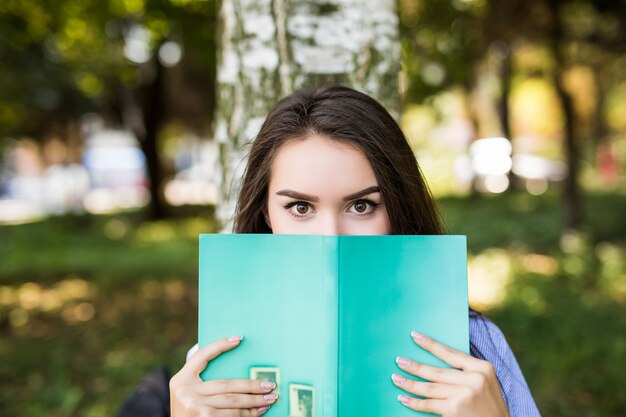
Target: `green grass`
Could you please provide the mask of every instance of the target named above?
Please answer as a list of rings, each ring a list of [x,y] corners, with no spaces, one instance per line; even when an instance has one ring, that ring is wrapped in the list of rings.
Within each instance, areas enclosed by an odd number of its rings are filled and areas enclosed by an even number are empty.
[[[492,247],[512,249],[526,249],[536,252],[549,252],[559,248],[563,223],[561,215],[561,203],[558,196],[552,193],[536,196],[525,193],[508,193],[497,195],[478,196],[467,198],[444,198],[439,201],[449,233],[464,234],[468,236],[468,250],[477,253]],[[623,241],[626,236],[626,219],[624,215],[626,208],[626,197],[622,195],[603,194],[584,195],[583,202],[583,229],[595,242],[606,241]]]
[[[167,221],[145,222],[139,212],[114,216],[88,216],[51,218],[39,223],[0,227],[0,416],[89,416],[114,415],[124,398],[146,373],[156,367],[165,365],[173,369],[180,369],[186,350],[193,344],[197,330],[197,237],[198,233],[215,231],[212,209],[205,208],[192,215]]]
[[[52,218],[33,224],[0,227],[0,416],[91,416],[114,415],[124,399],[145,374],[162,365],[176,371],[181,367],[186,350],[195,342],[197,327],[197,234],[216,230],[209,207],[182,211],[177,218],[156,222],[143,221],[141,213],[127,213],[114,216],[76,216]],[[513,276],[502,303],[484,312],[500,325],[512,346],[544,416],[620,416],[626,414],[626,375],[622,369],[626,359],[626,220],[623,215],[626,197],[617,195],[588,195],[585,200],[585,223],[581,233],[562,240],[559,202],[555,195],[534,196],[513,193],[490,197],[446,198],[440,202],[450,233],[468,234],[469,252],[474,256],[489,254],[495,247],[508,255]],[[548,274],[530,270],[519,261],[527,254],[540,254],[556,262],[555,270]]]
[[[537,197],[527,194],[509,194],[465,199],[449,198],[440,201],[449,232],[468,235],[468,251],[476,256],[493,248],[504,248],[512,258],[513,278],[506,288],[506,297],[503,304],[484,312],[501,327],[516,355],[542,414],[546,416],[626,416],[626,375],[623,370],[626,359],[626,218],[626,197],[622,195],[586,195],[584,201],[584,223],[579,233],[561,237],[562,222],[558,197],[552,194]],[[555,273],[542,274],[529,271],[514,259],[528,253],[541,254],[556,261]]]

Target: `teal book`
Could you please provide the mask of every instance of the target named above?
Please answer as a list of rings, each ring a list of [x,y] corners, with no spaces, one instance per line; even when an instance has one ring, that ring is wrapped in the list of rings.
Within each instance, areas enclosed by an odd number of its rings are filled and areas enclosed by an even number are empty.
[[[421,332],[457,350],[469,353],[469,332],[466,240],[464,236],[335,236],[307,235],[208,234],[200,236],[199,273],[199,346],[203,347],[217,339],[241,334],[245,338],[238,347],[211,361],[202,375],[203,379],[243,378],[266,379],[278,382],[279,399],[268,412],[267,416],[286,417],[412,417],[428,415],[408,409],[397,400],[397,395],[406,393],[392,384],[391,375],[396,373],[411,377],[396,366],[395,357],[402,356],[434,366],[449,367],[445,363],[417,346],[409,335],[412,330]]]

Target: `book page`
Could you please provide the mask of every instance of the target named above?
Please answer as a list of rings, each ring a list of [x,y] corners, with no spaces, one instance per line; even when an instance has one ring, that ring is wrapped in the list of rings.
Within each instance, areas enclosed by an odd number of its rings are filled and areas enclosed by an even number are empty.
[[[391,373],[398,373],[411,378],[396,366],[395,359],[398,355],[431,365],[448,367],[445,363],[415,345],[410,335],[412,330],[422,332],[457,350],[469,353],[469,329],[467,283],[466,241],[464,236],[378,236],[374,237],[340,236],[339,309],[339,399],[339,417],[357,415],[361,417],[430,415],[418,413],[403,406],[397,400],[397,395],[406,393],[392,384]]]
[[[279,375],[279,400],[272,407],[272,414],[279,416],[289,416],[290,385],[300,387],[296,392],[308,401],[314,398],[316,414],[332,417],[336,415],[337,375],[337,304],[336,285],[337,263],[336,237],[242,234],[238,235],[202,235],[200,239],[199,330],[199,346],[203,347],[215,340],[233,335],[243,335],[244,339],[239,347],[216,358],[202,374],[203,379],[239,378],[272,379]],[[292,406],[302,408],[302,402]]]

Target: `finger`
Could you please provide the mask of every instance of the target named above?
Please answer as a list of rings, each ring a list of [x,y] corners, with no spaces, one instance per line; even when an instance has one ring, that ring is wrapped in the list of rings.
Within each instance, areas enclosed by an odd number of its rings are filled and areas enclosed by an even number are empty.
[[[413,397],[403,395],[399,395],[398,399],[402,404],[411,409],[418,411],[435,414],[443,415],[445,408],[445,400],[429,399],[421,399]]]
[[[401,357],[397,357],[396,362],[401,369],[412,375],[419,377],[428,381],[449,384],[459,385],[463,384],[467,385],[470,381],[469,376],[462,371],[454,369],[441,368],[427,365]]]
[[[258,394],[268,393],[276,387],[276,383],[268,381],[264,381],[245,379],[224,379],[222,380],[212,380],[199,383],[196,390],[199,394],[207,396],[218,394],[229,393]]]
[[[455,393],[457,389],[456,385],[445,384],[428,382],[416,381],[394,373],[392,376],[392,380],[395,385],[409,393],[428,398],[437,399],[446,399],[452,397]]]
[[[213,409],[211,415],[213,417],[258,417],[265,414],[269,410],[269,406],[262,407],[251,409]]]
[[[470,370],[477,370],[478,368],[477,363],[479,360],[463,352],[458,351],[440,343],[429,337],[420,333],[413,331],[411,335],[416,344],[441,359],[449,365],[457,369]]]
[[[189,360],[183,368],[184,374],[187,376],[196,376],[205,369],[209,361],[210,361],[221,354],[238,346],[243,338],[242,336],[232,336],[232,337],[221,339],[204,347],[196,352]]]
[[[234,414],[238,417],[258,417],[264,414],[268,411],[271,406],[265,406],[257,408],[251,409],[250,409],[228,410],[230,411],[234,411],[238,414]],[[225,411],[223,410],[217,410],[220,411]]]
[[[223,409],[250,409],[262,407],[274,404],[279,396],[275,393],[271,393],[269,394],[260,395],[244,394],[224,394],[204,397],[203,404],[214,408]]]
[[[270,406],[264,406],[259,408],[247,409],[212,409],[210,415],[213,417],[258,417],[265,414],[269,410]]]
[[[264,414],[268,411],[271,406],[264,406],[254,409],[250,410],[251,412],[251,416],[254,417],[260,416]]]

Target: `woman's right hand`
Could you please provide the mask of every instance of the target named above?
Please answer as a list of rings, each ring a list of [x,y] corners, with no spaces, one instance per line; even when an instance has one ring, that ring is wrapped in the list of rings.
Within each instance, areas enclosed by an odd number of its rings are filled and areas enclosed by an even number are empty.
[[[196,352],[183,367],[170,381],[170,404],[172,417],[190,417],[194,416],[211,417],[256,417],[265,413],[276,400],[277,395],[269,393],[277,386],[272,382],[244,379],[229,379],[202,381],[200,374],[206,367],[209,362],[221,354],[238,346],[242,340],[242,336],[233,336],[210,344]]]

